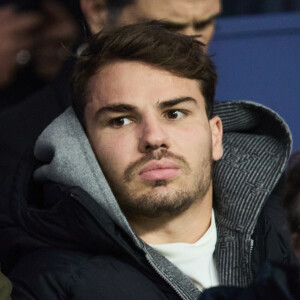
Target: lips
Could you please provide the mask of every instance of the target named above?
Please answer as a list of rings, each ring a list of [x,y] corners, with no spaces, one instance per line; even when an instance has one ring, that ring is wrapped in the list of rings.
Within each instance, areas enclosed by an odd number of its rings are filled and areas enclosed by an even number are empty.
[[[179,174],[180,170],[178,166],[173,162],[168,160],[161,160],[159,161],[152,161],[147,164],[143,167],[139,173],[139,175],[142,179],[147,180],[165,180],[173,177]]]

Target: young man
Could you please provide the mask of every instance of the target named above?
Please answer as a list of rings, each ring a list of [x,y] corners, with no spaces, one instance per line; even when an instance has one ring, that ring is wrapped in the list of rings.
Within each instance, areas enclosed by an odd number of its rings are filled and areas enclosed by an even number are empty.
[[[26,157],[16,177],[11,209],[16,225],[11,227],[0,256],[14,286],[13,299],[197,299],[203,290],[213,286],[226,285],[241,287],[251,283],[261,264],[268,258],[283,263],[290,263],[291,255],[266,207],[265,202],[282,172],[290,152],[290,137],[286,125],[276,114],[257,104],[246,102],[229,102],[213,106],[213,102],[217,77],[213,64],[203,50],[203,45],[190,37],[169,32],[155,22],[127,26],[102,33],[94,38],[78,61],[73,78],[72,98],[74,110],[70,108],[53,122],[40,136],[35,147],[35,156],[39,163]]]

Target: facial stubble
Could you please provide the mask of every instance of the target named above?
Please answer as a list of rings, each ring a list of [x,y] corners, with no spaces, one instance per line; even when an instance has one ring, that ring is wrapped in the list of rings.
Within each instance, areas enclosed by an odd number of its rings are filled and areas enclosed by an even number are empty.
[[[164,216],[170,217],[179,215],[188,209],[196,202],[200,202],[207,193],[209,188],[212,176],[212,158],[210,150],[200,161],[194,175],[195,179],[195,184],[191,186],[183,184],[177,188],[172,188],[172,183],[173,179],[152,181],[145,183],[148,191],[138,196],[136,191],[129,191],[129,183],[133,183],[141,167],[148,162],[152,160],[159,160],[163,158],[167,158],[172,160],[180,166],[182,172],[181,176],[187,176],[191,174],[192,170],[184,157],[172,153],[163,148],[149,153],[139,160],[130,164],[126,169],[121,184],[109,177],[109,172],[105,172],[107,179],[114,194],[124,214],[129,218],[139,216],[139,217],[156,218]],[[168,187],[167,191],[162,187]]]

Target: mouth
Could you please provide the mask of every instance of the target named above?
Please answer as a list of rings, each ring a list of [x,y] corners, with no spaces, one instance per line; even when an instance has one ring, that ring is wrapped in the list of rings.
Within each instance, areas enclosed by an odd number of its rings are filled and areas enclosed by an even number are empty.
[[[147,164],[143,167],[139,173],[140,178],[144,180],[148,180],[152,181],[163,180],[169,179],[176,176],[180,173],[180,168],[173,162],[169,160],[163,159],[159,161],[152,161]]]

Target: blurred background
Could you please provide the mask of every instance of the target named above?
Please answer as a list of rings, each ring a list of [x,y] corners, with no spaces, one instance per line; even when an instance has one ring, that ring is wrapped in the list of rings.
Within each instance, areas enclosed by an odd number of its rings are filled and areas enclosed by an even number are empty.
[[[74,0],[0,0],[0,110],[14,106],[40,88],[54,80],[61,68],[64,62],[69,56],[69,51],[80,38],[82,31],[81,22],[82,18],[79,1]]]
[[[212,54],[218,70],[219,78],[216,97],[217,100],[250,100],[258,102],[273,109],[285,119],[289,126],[292,133],[294,142],[293,151],[300,148],[300,122],[299,118],[300,112],[300,0],[223,0],[223,14],[217,21],[216,32],[209,49],[210,54]]]

